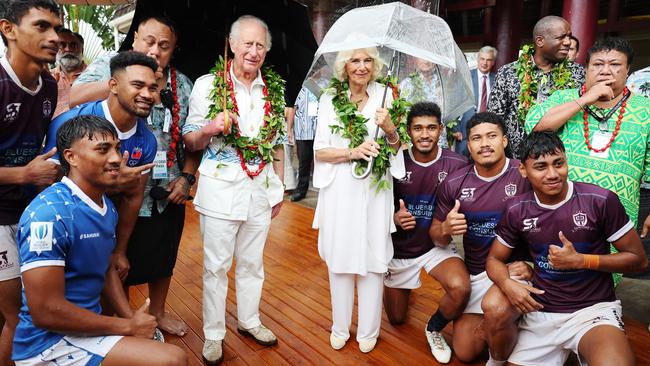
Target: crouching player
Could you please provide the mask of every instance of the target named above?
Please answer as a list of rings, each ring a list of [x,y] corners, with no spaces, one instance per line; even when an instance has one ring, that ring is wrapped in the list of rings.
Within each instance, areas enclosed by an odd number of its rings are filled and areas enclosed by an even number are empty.
[[[156,319],[147,313],[148,302],[135,312],[130,310],[115,268],[109,264],[116,240],[117,211],[104,192],[117,183],[122,158],[118,134],[112,124],[103,118],[94,116],[83,116],[74,118],[62,125],[57,134],[57,148],[61,156],[61,165],[66,176],[59,182],[46,189],[34,199],[26,209],[19,222],[17,237],[23,283],[22,304],[14,340],[13,358],[18,366],[55,365],[83,366],[142,365],[186,365],[186,356],[183,350],[175,346],[159,343],[151,339],[156,325]],[[102,290],[122,318],[102,316],[99,299]]]
[[[460,316],[467,303],[470,291],[469,275],[464,263],[456,251],[455,245],[451,244],[443,248],[435,246],[429,235],[429,230],[432,220],[438,187],[448,175],[469,164],[464,156],[438,146],[438,141],[444,126],[441,122],[441,111],[436,104],[427,102],[413,104],[407,118],[408,130],[413,146],[403,152],[405,162],[406,178],[394,181],[395,208],[399,208],[393,216],[398,230],[392,234],[394,257],[388,264],[388,273],[385,279],[384,306],[391,324],[405,323],[411,290],[420,287],[420,273],[423,269],[443,286],[445,294],[440,300],[438,309],[428,322],[425,333],[433,355],[439,363],[449,363],[451,356],[451,350],[440,332],[451,321]]]
[[[611,272],[631,272],[644,270],[648,264],[640,239],[616,194],[591,184],[567,181],[568,168],[563,144],[553,132],[532,132],[525,141],[521,153],[522,160],[521,171],[529,180],[533,191],[520,196],[511,202],[497,228],[497,237],[488,257],[487,274],[508,298],[512,305],[524,314],[519,324],[519,338],[507,362],[517,365],[563,365],[570,352],[576,353],[584,365],[634,365],[634,356],[623,329],[620,301],[616,300]],[[510,279],[504,262],[515,247],[526,247],[534,260],[532,285],[544,293],[531,293],[527,287]],[[610,255],[610,242],[621,252]]]

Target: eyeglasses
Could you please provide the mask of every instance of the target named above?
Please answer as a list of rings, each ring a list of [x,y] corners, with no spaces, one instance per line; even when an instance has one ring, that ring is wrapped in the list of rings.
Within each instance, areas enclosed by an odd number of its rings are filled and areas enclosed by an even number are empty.
[[[59,49],[62,50],[66,48],[68,48],[71,50],[77,50],[80,48],[80,44],[77,42],[71,42],[59,41],[58,44]]]

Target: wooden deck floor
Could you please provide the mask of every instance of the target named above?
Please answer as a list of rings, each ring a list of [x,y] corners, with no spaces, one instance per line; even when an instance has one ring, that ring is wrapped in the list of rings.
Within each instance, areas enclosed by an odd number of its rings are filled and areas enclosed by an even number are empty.
[[[314,210],[286,201],[281,213],[273,222],[265,251],[266,280],[260,309],[263,323],[275,332],[279,339],[278,346],[264,348],[236,332],[236,300],[234,290],[234,270],[230,272],[226,319],[228,330],[224,343],[225,351],[224,365],[419,365],[436,364],[423,334],[424,325],[437,306],[442,290],[438,283],[427,276],[422,276],[423,286],[412,294],[408,322],[400,326],[391,326],[384,315],[379,341],[375,350],[368,354],[361,353],[355,340],[356,312],[353,317],[352,338],[342,350],[336,351],[329,346],[330,320],[330,302],[326,267],[317,254],[316,231],[311,229]],[[202,365],[201,354],[203,341],[202,322],[202,248],[197,214],[188,204],[186,224],[168,299],[168,310],[183,319],[190,326],[190,332],[183,339],[166,334],[167,342],[181,346],[187,351],[190,365]],[[650,337],[646,325],[626,318],[626,328],[636,354],[638,365],[650,365]],[[135,307],[143,303],[147,293],[146,286],[138,286],[130,289],[131,303]],[[464,365],[454,357],[450,365]],[[450,332],[451,325],[444,330]],[[484,361],[473,364],[483,365]]]

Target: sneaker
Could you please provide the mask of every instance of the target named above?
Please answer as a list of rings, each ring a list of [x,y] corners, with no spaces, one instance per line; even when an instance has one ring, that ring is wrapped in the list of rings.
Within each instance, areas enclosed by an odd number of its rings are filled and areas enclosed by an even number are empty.
[[[332,348],[336,350],[338,350],[344,347],[346,343],[347,340],[340,338],[331,333],[330,336],[330,343]]]
[[[451,349],[440,332],[430,332],[425,328],[423,333],[427,336],[427,340],[429,343],[429,347],[431,347],[431,353],[439,363],[448,363],[451,358]]]
[[[364,353],[368,353],[372,351],[375,347],[377,342],[377,338],[373,338],[371,339],[364,339],[359,341],[359,347],[360,351]]]
[[[436,331],[430,332],[425,327],[425,334],[428,342],[431,349],[432,354],[436,360],[440,363],[445,364],[449,362],[451,357],[451,350],[441,333]]]
[[[153,340],[157,341],[161,343],[165,343],[165,339],[163,334],[159,328],[155,328],[153,338]]]
[[[259,326],[249,329],[245,329],[238,327],[238,331],[240,334],[253,337],[256,342],[261,345],[266,346],[271,346],[277,344],[277,339],[275,335],[267,328],[261,324]]]
[[[219,364],[223,361],[223,357],[222,340],[212,340],[206,339],[203,347],[202,354],[203,361],[205,365],[211,366]]]

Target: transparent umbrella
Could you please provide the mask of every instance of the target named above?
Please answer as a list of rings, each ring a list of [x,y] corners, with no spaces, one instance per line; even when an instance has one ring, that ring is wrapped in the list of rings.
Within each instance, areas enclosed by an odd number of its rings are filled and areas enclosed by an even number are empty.
[[[339,18],[328,31],[316,53],[310,69],[303,85],[316,95],[320,95],[321,90],[333,75],[334,60],[339,51],[372,47],[378,47],[380,57],[385,65],[389,65],[394,51],[399,52],[398,72],[396,74],[401,81],[406,72],[407,55],[433,62],[442,85],[442,108],[443,122],[457,118],[474,105],[474,101],[469,70],[463,54],[455,42],[449,27],[443,19],[434,15],[414,8],[399,2],[386,4],[353,9]]]

